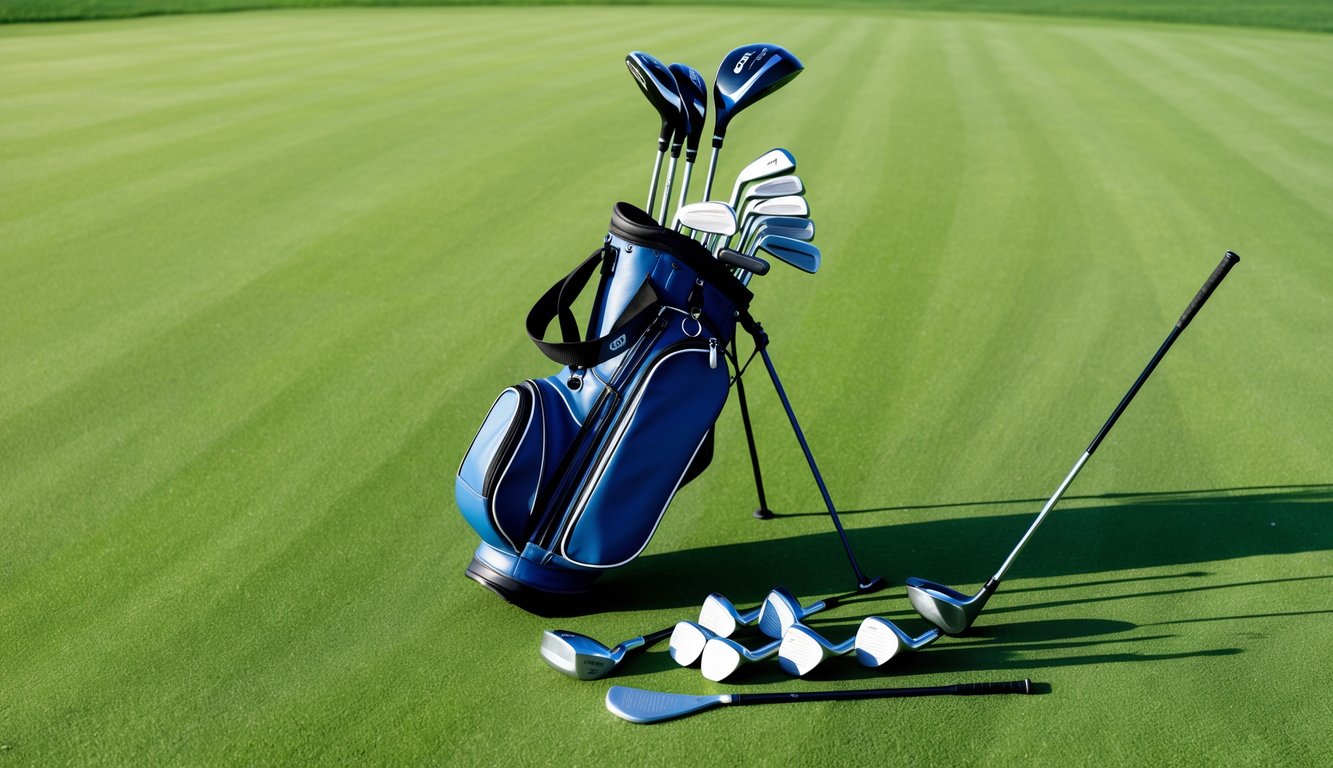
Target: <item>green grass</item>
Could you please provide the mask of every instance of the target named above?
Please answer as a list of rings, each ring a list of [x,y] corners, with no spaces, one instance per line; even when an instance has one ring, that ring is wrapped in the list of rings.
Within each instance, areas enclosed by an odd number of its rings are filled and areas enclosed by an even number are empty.
[[[1318,764],[1327,749],[1333,523],[1333,271],[1333,42],[1323,36],[1252,30],[852,11],[705,11],[680,9],[466,9],[290,11],[4,28],[0,36],[0,528],[0,765],[348,764],[601,764],[818,763],[1092,765]],[[849,577],[777,401],[755,378],[753,403],[773,506],[792,517],[759,523],[735,406],[723,413],[715,466],[678,496],[646,555],[601,580],[608,611],[555,621],[520,613],[461,576],[476,540],[452,507],[452,473],[494,395],[508,383],[553,371],[522,334],[522,317],[539,292],[600,243],[611,202],[644,194],[656,121],[620,65],[631,46],[711,71],[728,48],[752,38],[780,40],[808,64],[804,76],[733,122],[719,179],[772,145],[795,151],[827,259],[816,277],[780,269],[756,282],[756,312],[774,338],[773,354],[866,568],[895,582],[919,574],[972,590],[990,574],[1228,247],[1244,259],[1187,332],[1018,563],[973,636],[945,640],[879,674],[836,663],[808,682],[761,670],[733,685],[712,685],[652,649],[616,679],[578,684],[544,667],[535,649],[540,631],[558,624],[612,642],[683,619],[711,589],[748,604],[781,582],[806,599],[845,590]],[[797,690],[1022,678],[1050,683],[1045,697],[928,700],[737,709],[646,728],[614,721],[601,704],[610,683],[684,692]],[[839,638],[870,612],[921,630],[898,586],[813,624]]]
[[[1027,14],[1243,26],[1333,32],[1333,9],[1326,0],[1115,0],[835,0],[831,3],[815,0],[667,0],[669,6],[839,7],[844,8],[970,12],[974,13]],[[659,0],[6,0],[0,7],[0,23],[15,22],[135,17],[149,15],[285,8],[351,6],[560,5],[663,5]]]

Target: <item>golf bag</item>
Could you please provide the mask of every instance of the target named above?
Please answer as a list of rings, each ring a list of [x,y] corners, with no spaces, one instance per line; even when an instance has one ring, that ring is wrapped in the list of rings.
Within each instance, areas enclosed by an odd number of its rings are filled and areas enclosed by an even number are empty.
[[[615,206],[604,245],[541,296],[527,317],[527,332],[541,352],[564,368],[552,376],[522,382],[500,393],[458,468],[454,496],[464,518],[482,538],[466,574],[511,602],[537,610],[561,596],[585,592],[603,570],[627,564],[645,550],[676,491],[705,469],[712,456],[712,428],[725,403],[732,379],[725,352],[753,294],[699,243],[658,225],[649,214],[623,202]],[[582,339],[570,307],[597,273],[599,277],[588,329]],[[561,341],[546,341],[546,329],[558,319]]]

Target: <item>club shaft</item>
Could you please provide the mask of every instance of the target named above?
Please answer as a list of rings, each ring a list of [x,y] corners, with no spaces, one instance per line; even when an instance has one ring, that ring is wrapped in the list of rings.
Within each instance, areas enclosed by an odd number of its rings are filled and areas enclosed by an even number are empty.
[[[717,162],[720,150],[720,146],[715,143],[711,151],[707,175],[706,174],[704,194],[702,199],[705,201],[711,200],[711,192],[713,183],[717,168]]]
[[[1234,252],[1228,251],[1197,293],[1171,331],[1084,452],[988,584],[992,591],[1002,578],[1027,542],[1059,500],[1104,439],[1182,332],[1239,258]]]
[[[667,169],[660,214],[658,218],[662,226],[667,226],[669,219],[667,218],[671,202],[671,197],[678,157],[672,154]]]
[[[651,177],[647,203],[645,210],[651,215],[655,205],[658,183],[661,167],[665,152],[660,148],[656,154]]]
[[[740,705],[782,703],[810,701],[857,700],[867,699],[951,695],[1029,694],[1033,692],[1031,680],[1025,679],[1005,682],[992,682],[920,687],[888,688],[841,691],[806,691],[786,693],[756,694],[733,694],[729,703]]]
[[[677,204],[677,209],[683,208],[687,203],[687,196],[691,180],[694,164],[694,160],[687,160],[684,167],[682,179],[682,184],[679,197]],[[663,226],[667,225],[664,219]]]

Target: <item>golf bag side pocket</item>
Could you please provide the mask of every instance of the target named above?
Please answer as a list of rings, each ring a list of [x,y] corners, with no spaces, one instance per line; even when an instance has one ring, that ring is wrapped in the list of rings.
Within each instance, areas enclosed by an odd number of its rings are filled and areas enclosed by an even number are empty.
[[[550,464],[563,455],[578,428],[573,416],[559,395],[549,391],[549,382],[528,380],[504,390],[494,403],[460,465],[455,484],[456,501],[463,516],[482,539],[493,546],[519,551],[531,517],[536,495],[543,478],[551,472]]]

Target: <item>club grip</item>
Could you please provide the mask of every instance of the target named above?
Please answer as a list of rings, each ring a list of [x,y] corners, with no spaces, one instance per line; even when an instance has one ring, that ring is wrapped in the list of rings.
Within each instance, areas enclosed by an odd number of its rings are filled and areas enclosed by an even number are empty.
[[[748,271],[758,276],[762,276],[768,273],[770,266],[768,262],[759,258],[747,255],[730,248],[725,248],[718,251],[717,258],[722,263]]]
[[[1239,262],[1240,258],[1237,254],[1231,251],[1227,251],[1219,264],[1205,282],[1179,319],[1177,327],[1183,330],[1188,324],[1235,264]]]
[[[987,682],[960,684],[956,686],[955,695],[1021,694],[1029,694],[1033,692],[1031,679],[1024,679],[1015,681],[1001,682]]]

